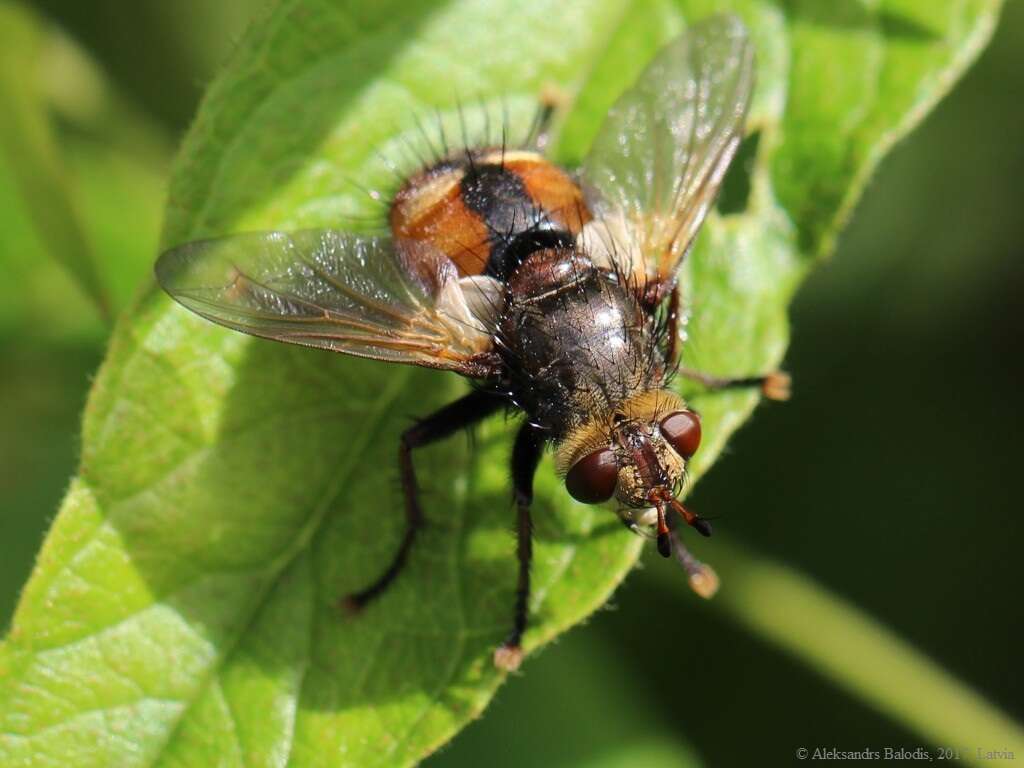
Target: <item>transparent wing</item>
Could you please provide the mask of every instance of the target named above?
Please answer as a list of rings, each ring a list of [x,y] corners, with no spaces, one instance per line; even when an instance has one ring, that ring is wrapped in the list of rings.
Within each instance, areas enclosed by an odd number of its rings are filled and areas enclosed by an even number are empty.
[[[717,16],[695,25],[659,53],[633,86],[620,97],[610,111],[581,170],[583,184],[594,199],[589,201],[598,218],[613,224],[612,231],[627,230],[635,242],[627,245],[630,251],[637,249],[644,262],[647,278],[670,283],[718,191],[727,168],[739,143],[753,87],[753,52],[744,23],[734,16]]]
[[[444,255],[395,249],[390,240],[361,237],[330,230],[309,230],[290,233],[274,232],[244,234],[184,244],[161,255],[155,269],[158,282],[171,296],[187,308],[216,323],[256,336],[378,359],[453,370],[479,378],[490,374],[493,364],[486,361],[493,341],[485,312],[474,311],[451,263]],[[476,305],[497,300],[491,295],[477,292]]]

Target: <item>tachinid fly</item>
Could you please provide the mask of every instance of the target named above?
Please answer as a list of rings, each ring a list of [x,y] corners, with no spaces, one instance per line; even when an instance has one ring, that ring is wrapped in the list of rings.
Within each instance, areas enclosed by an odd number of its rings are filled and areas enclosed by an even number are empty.
[[[209,320],[257,336],[383,360],[451,370],[476,380],[474,391],[405,430],[399,444],[399,460],[407,519],[404,537],[389,566],[374,583],[345,600],[350,608],[361,608],[378,596],[398,577],[423,521],[412,456],[415,449],[439,440],[510,405],[526,414],[512,451],[512,474],[518,519],[519,579],[512,632],[494,654],[497,666],[513,670],[521,661],[520,641],[527,624],[531,551],[530,509],[534,474],[545,446],[551,444],[570,495],[593,505],[617,498],[623,523],[638,533],[653,529],[661,555],[676,553],[697,592],[710,595],[717,583],[713,572],[687,553],[673,524],[678,518],[708,536],[711,525],[678,502],[688,463],[701,442],[700,419],[666,384],[677,354],[678,269],[715,197],[740,140],[753,85],[753,54],[744,25],[729,15],[702,22],[664,48],[610,110],[582,167],[572,174],[543,158],[545,118],[526,146],[465,148],[408,179],[389,203],[389,237],[368,237],[332,230],[244,234],[185,244],[163,253],[155,268],[160,285],[181,304]],[[679,368],[710,387],[761,386],[768,396],[785,397],[785,374],[726,380]]]

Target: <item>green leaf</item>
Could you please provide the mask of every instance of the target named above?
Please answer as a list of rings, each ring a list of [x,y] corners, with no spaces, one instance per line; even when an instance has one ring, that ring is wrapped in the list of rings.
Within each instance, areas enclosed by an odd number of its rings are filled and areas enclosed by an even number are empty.
[[[111,316],[126,305],[142,277],[150,271],[164,197],[162,173],[171,153],[160,133],[117,95],[93,61],[70,39],[17,5],[0,3],[0,100],[10,108],[0,128],[0,328],[35,337],[106,337]]]
[[[356,619],[340,614],[336,599],[373,581],[401,536],[402,516],[393,466],[402,426],[467,389],[451,375],[278,346],[224,331],[189,315],[151,287],[118,328],[86,410],[81,468],[40,555],[0,657],[0,763],[95,765],[396,765],[417,762],[480,713],[503,678],[489,656],[508,630],[516,572],[506,463],[512,426],[499,417],[485,424],[473,449],[459,438],[417,454],[430,524],[395,587]],[[582,96],[557,147],[562,160],[581,158],[607,104],[671,31],[724,5],[696,0],[683,2],[454,0],[446,3],[352,3],[285,1],[252,28],[209,91],[179,156],[169,195],[164,245],[237,230],[382,222],[382,210],[359,186],[386,191],[395,183],[376,151],[401,161],[404,143],[419,144],[413,114],[453,126],[461,99],[499,116],[503,94],[512,136],[523,135],[539,91],[550,83]],[[685,270],[690,319],[685,363],[721,374],[748,374],[777,366],[787,345],[786,304],[816,256],[823,252],[881,151],[911,127],[973,57],[993,25],[998,1],[939,0],[860,4],[748,0],[731,3],[751,27],[759,57],[759,84],[750,125],[760,136],[730,179],[729,216],[712,215]],[[599,607],[633,565],[643,542],[625,534],[609,511],[574,505],[544,462],[538,476],[535,585],[527,650],[540,646]],[[753,394],[694,392],[706,435],[698,469],[704,472],[756,403]]]
[[[110,300],[96,267],[95,257],[85,236],[79,214],[75,206],[40,90],[39,66],[42,59],[43,34],[33,16],[13,2],[0,2],[0,103],[5,104],[5,117],[0,122],[0,147],[5,152],[41,241],[45,244],[50,256],[64,266],[94,303],[100,314],[108,320],[111,315]]]
[[[4,152],[0,151],[0,334],[57,337],[77,336],[104,337],[110,332],[100,317],[93,302],[83,293],[70,273],[51,257],[39,238],[32,223],[20,188]]]

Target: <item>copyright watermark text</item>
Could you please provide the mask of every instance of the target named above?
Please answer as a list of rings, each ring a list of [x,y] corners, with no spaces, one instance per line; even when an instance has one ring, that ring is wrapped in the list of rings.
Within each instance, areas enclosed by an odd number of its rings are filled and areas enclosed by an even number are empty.
[[[920,747],[891,747],[848,749],[832,747],[814,746],[816,747],[800,747],[795,750],[796,757],[801,761],[809,760],[892,761],[949,761],[972,760],[1012,761],[1016,760],[1016,754],[1011,749],[990,749],[979,747],[932,748]]]

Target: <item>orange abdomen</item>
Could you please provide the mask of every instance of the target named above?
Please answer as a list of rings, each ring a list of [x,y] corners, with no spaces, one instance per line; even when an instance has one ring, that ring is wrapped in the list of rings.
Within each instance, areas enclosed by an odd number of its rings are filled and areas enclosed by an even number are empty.
[[[565,171],[533,152],[485,150],[454,161],[446,161],[413,177],[400,189],[391,205],[389,221],[395,239],[430,243],[448,256],[463,275],[491,274],[503,277],[507,268],[506,257],[521,235],[552,231],[575,237],[591,216],[579,187]]]

